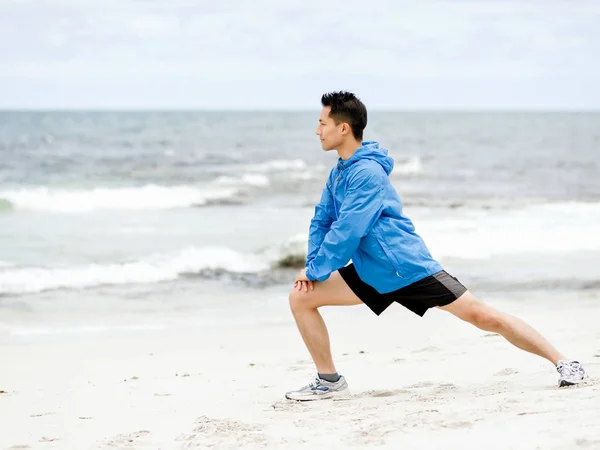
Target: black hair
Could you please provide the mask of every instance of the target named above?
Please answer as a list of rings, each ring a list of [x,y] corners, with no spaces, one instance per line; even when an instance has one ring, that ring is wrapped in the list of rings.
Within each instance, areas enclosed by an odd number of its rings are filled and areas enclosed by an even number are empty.
[[[366,127],[367,123],[367,110],[365,105],[352,93],[345,91],[333,92],[324,94],[321,99],[322,106],[331,108],[329,115],[338,125],[341,122],[346,122],[350,125],[354,138],[360,141],[363,139],[363,131]]]

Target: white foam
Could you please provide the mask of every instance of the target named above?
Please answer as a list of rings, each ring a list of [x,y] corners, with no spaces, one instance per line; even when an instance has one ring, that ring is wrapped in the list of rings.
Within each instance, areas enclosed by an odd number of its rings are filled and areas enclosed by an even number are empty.
[[[424,239],[433,256],[437,258],[454,257],[470,259],[482,259],[497,255],[542,254],[557,254],[573,252],[600,251],[600,203],[571,203],[545,204],[510,210],[484,210],[478,209],[457,211],[455,218],[440,217],[438,221],[430,218],[412,217],[419,233]],[[272,246],[263,252],[267,260],[277,262],[290,257],[301,259],[306,257],[308,236],[305,232],[290,237],[280,244]]]
[[[318,179],[320,180],[322,178],[319,173],[318,175],[313,172],[309,171],[302,171],[300,172],[291,172],[289,175],[289,179],[303,181],[314,180]]]
[[[391,175],[413,175],[420,174],[423,168],[421,160],[418,156],[414,156],[407,159],[403,161],[395,161],[394,167]]]
[[[299,170],[307,168],[307,164],[305,161],[298,159],[294,160],[272,160],[264,162],[259,164],[247,165],[244,166],[244,169],[253,172],[258,172],[262,173],[269,172],[275,172],[291,170]]]
[[[459,257],[472,259],[485,258],[496,255],[504,255],[530,253],[556,253],[580,251],[600,251],[600,203],[572,203],[546,204],[511,210],[480,210],[464,211],[463,215],[454,219],[426,220],[415,220],[417,232],[424,237],[429,248],[435,257]]]
[[[193,248],[174,253],[150,256],[142,260],[122,263],[106,264],[97,264],[56,268],[30,267],[9,269],[0,272],[0,293],[5,294],[31,293],[63,288],[85,288],[104,285],[118,285],[142,283],[152,283],[173,280],[186,273],[195,273],[209,269],[221,269],[231,272],[253,273],[268,269],[270,264],[265,258],[257,255],[239,253],[226,248]]]
[[[147,185],[140,187],[110,188],[97,188],[86,190],[76,190],[50,189],[46,187],[27,188],[16,190],[0,192],[0,197],[11,202],[15,209],[61,212],[81,212],[97,210],[130,210],[153,209],[166,209],[186,207],[205,204],[212,201],[225,200],[233,197],[238,193],[234,188],[202,189],[190,186],[169,186]]]
[[[231,166],[228,171],[231,173],[242,173],[239,175],[225,175],[217,178],[211,183],[220,186],[231,186],[240,188],[249,187],[254,187],[265,188],[271,186],[274,180],[281,182],[281,177],[284,176],[284,181],[294,180],[295,181],[306,181],[316,179],[322,179],[324,175],[320,174],[327,168],[322,164],[311,165],[309,171],[307,163],[299,159],[295,160],[272,160],[257,164],[251,164],[239,166]]]
[[[287,239],[280,244],[271,246],[263,251],[261,254],[264,255],[265,259],[273,263],[278,263],[289,258],[300,259],[305,259],[307,254],[308,235],[305,233],[299,233]]]
[[[241,186],[266,187],[271,184],[268,176],[262,174],[244,173],[239,178],[235,177],[223,176],[217,178],[214,182],[215,183],[222,186]]]
[[[441,217],[433,220],[430,216],[409,215],[416,225],[417,233],[423,237],[434,258],[456,257],[471,259],[483,259],[495,255],[542,254],[555,254],[584,251],[600,251],[600,203],[573,203],[546,204],[511,210],[483,210],[479,209],[455,211],[454,218]],[[266,253],[271,261],[279,261],[293,255],[300,258],[306,255],[308,237],[305,232],[291,237],[280,245],[272,246]]]
[[[581,251],[600,251],[600,234],[597,229],[600,222],[600,203],[563,203],[534,206],[511,210],[466,210],[454,211],[454,218],[442,217],[437,220],[425,217],[411,217],[435,258],[457,257],[471,259],[481,259],[496,255],[543,254],[556,254]],[[134,261],[119,263],[54,268],[32,267],[16,267],[8,263],[0,263],[0,294],[30,293],[62,288],[86,288],[104,285],[119,285],[139,283],[152,283],[174,280],[183,275],[197,273],[209,269],[220,269],[228,272],[257,273],[268,270],[282,261],[290,259],[301,260],[306,257],[307,241],[306,232],[292,236],[283,242],[254,253],[242,253],[226,248],[192,248],[172,253],[153,255]]]

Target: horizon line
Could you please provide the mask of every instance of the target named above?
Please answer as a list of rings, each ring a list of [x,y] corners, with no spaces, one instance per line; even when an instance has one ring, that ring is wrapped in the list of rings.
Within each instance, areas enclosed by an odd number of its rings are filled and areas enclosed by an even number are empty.
[[[122,112],[126,113],[137,112],[157,112],[176,113],[180,112],[235,113],[239,112],[244,113],[258,112],[265,113],[305,113],[318,111],[321,107],[311,108],[300,108],[296,107],[284,108],[265,108],[257,107],[249,108],[243,107],[227,108],[211,107],[195,107],[191,108],[183,107],[78,107],[37,107],[33,108],[21,107],[0,107],[0,113],[31,112],[56,113],[67,112]],[[600,112],[600,107],[566,107],[454,107],[420,107],[404,108],[376,107],[368,108],[368,112],[383,113],[461,113],[484,112],[513,113],[518,112],[545,113],[568,112],[588,112],[593,113]]]

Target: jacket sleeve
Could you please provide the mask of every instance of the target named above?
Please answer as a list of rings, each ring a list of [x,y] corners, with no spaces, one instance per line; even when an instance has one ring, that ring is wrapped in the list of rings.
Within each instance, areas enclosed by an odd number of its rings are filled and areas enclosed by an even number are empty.
[[[319,204],[315,208],[315,214],[311,220],[309,228],[308,247],[306,266],[315,258],[324,239],[331,226],[333,219],[330,213],[332,208],[333,200],[328,186],[326,185],[323,190]]]
[[[307,263],[306,276],[309,280],[323,281],[329,278],[330,274],[344,266],[349,260],[358,247],[362,238],[368,233],[380,215],[383,209],[383,203],[384,183],[382,179],[384,175],[366,166],[348,177],[348,185],[344,200],[341,206],[338,218],[332,224],[315,256]]]

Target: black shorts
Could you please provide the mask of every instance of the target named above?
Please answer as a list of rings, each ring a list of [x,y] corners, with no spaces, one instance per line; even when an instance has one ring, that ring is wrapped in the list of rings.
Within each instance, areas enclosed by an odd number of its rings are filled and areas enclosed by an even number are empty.
[[[400,289],[384,294],[379,293],[376,289],[361,280],[352,262],[338,271],[350,288],[375,314],[379,315],[393,303],[397,302],[416,314],[422,317],[429,308],[448,305],[465,293],[468,289],[456,279],[443,270]]]

